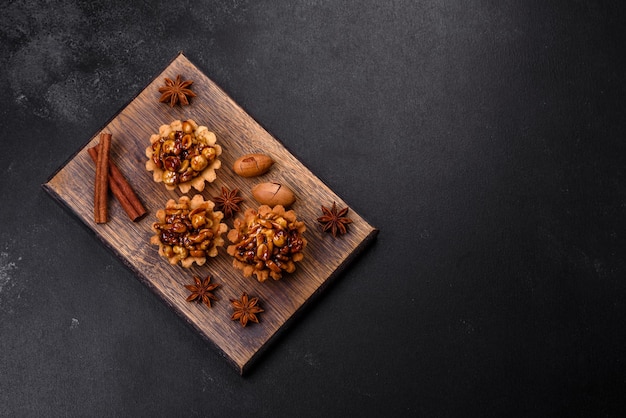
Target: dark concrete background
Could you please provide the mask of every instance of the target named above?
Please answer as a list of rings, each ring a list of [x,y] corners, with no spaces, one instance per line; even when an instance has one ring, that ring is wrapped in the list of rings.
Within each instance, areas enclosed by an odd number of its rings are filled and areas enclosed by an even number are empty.
[[[253,416],[257,417],[380,416],[623,416],[626,384],[626,145],[625,12],[619,1],[332,1],[328,0],[266,1],[10,1],[3,1],[0,16],[0,192],[0,416]],[[243,378],[137,280],[87,229],[42,191],[40,185],[164,67],[180,50],[381,232],[376,241]]]

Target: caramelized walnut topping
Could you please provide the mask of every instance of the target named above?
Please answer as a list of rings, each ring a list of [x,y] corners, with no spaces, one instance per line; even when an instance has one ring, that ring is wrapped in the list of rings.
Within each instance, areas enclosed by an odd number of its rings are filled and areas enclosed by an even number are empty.
[[[271,277],[275,280],[282,278],[283,273],[293,273],[296,268],[295,263],[300,261],[304,258],[303,250],[308,242],[301,236],[306,230],[304,223],[297,220],[294,210],[286,211],[279,205],[272,208],[263,204],[258,210],[248,209],[245,213],[243,219],[235,219],[234,228],[229,231],[228,238],[233,244],[228,247],[227,252],[234,257],[233,266],[242,270],[245,277],[255,274],[259,282],[263,282]]]
[[[158,222],[153,223],[152,228],[156,235],[151,237],[151,243],[159,246],[159,254],[167,258],[171,264],[181,263],[183,267],[189,267],[195,262],[199,265],[203,265],[208,257],[215,257],[218,252],[217,247],[223,246],[224,240],[221,236],[227,229],[226,224],[220,222],[223,217],[222,212],[213,212],[214,206],[213,202],[203,200],[202,196],[198,194],[191,200],[186,196],[181,196],[178,203],[172,199],[167,202],[165,209],[157,211],[156,215]]]

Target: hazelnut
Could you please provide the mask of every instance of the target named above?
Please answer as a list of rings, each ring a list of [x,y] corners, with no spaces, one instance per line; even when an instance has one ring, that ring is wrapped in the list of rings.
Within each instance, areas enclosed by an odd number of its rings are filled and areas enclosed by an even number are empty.
[[[176,150],[176,145],[174,140],[169,139],[165,141],[164,142],[161,147],[163,153],[168,154],[174,154]]]
[[[214,160],[216,156],[216,152],[215,148],[214,148],[210,146],[206,147],[201,150],[201,154],[206,160],[210,161]]]
[[[162,177],[162,181],[167,185],[172,185],[176,184],[177,178],[177,173],[172,171],[164,171]]]
[[[179,158],[175,156],[168,156],[163,159],[163,165],[166,170],[172,171],[176,171],[180,168],[181,162]]]
[[[184,121],[182,124],[182,131],[187,134],[193,132],[194,128],[192,124],[188,121]]]
[[[202,155],[197,155],[193,157],[192,158],[190,164],[191,164],[191,168],[195,171],[202,171],[208,164],[208,160]]]

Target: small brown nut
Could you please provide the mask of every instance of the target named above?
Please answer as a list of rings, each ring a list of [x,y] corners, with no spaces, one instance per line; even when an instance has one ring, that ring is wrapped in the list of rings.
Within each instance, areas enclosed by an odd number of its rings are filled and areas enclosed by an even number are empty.
[[[193,140],[191,135],[190,134],[186,134],[182,137],[181,141],[181,145],[183,149],[187,150],[191,148],[193,144]]]
[[[211,161],[215,159],[216,155],[216,151],[214,147],[209,146],[204,148],[201,151],[202,156],[204,156],[207,160]]]
[[[273,226],[270,220],[260,219],[256,222],[258,222],[258,224],[265,228],[266,228],[270,229],[274,227]]]
[[[281,205],[285,207],[289,206],[295,202],[296,198],[293,192],[288,187],[283,184],[271,182],[267,182],[258,184],[252,188],[252,196],[261,204],[272,206]]]
[[[184,159],[180,164],[180,168],[176,171],[179,173],[184,173],[188,169],[190,164],[189,161],[190,160]]]
[[[272,240],[274,245],[278,247],[282,247],[285,245],[286,241],[286,236],[284,232],[285,231],[278,231],[274,236]]]
[[[166,170],[162,175],[162,181],[167,185],[172,185],[176,184],[177,174],[176,172]]]
[[[166,170],[173,171],[177,171],[180,167],[181,163],[180,158],[179,158],[175,156],[168,156],[163,159],[163,165]]]
[[[206,218],[205,214],[193,214],[195,215],[190,215],[191,221],[193,228],[199,228],[205,224],[206,222]]]
[[[187,230],[187,228],[185,224],[179,221],[177,221],[172,224],[172,228],[171,229],[175,232],[181,234],[186,232]]]
[[[171,154],[175,153],[175,151],[176,145],[174,140],[167,139],[169,140],[164,141],[161,147],[163,153],[167,154]]]
[[[284,217],[280,216],[281,217],[276,218],[274,222],[272,222],[273,226],[278,230],[287,228],[288,224],[286,219]]]
[[[166,257],[170,257],[174,256],[174,253],[172,247],[169,245],[164,245],[163,248],[163,252]]]
[[[203,230],[194,235],[190,235],[189,238],[191,242],[195,244],[199,244],[206,240],[208,237],[208,230]]]
[[[266,244],[262,244],[257,247],[257,252],[256,254],[257,258],[266,261],[269,259],[270,252],[269,254],[268,246]]]
[[[182,258],[186,258],[188,254],[188,250],[186,248],[176,245],[175,244],[172,248],[174,254],[178,255]]]
[[[280,268],[276,263],[271,260],[267,260],[266,262],[266,266],[274,272],[276,273],[280,273]]]
[[[191,160],[190,164],[192,169],[195,171],[202,171],[208,164],[208,160],[202,155],[195,155]]]
[[[246,154],[235,161],[233,168],[237,174],[243,177],[253,177],[261,175],[265,173],[270,169],[274,162],[272,158],[264,154]]]
[[[188,121],[184,121],[182,124],[182,131],[187,134],[191,133],[194,129],[192,124]]]

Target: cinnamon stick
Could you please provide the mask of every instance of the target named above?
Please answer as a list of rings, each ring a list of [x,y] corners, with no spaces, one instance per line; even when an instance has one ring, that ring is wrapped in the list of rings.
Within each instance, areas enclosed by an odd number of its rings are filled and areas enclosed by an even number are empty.
[[[123,174],[111,159],[109,161],[109,170],[108,174],[109,178],[109,184],[111,191],[131,220],[136,221],[148,212],[147,211],[130,185]],[[88,153],[94,162],[97,163],[99,151],[99,145],[88,149]]]
[[[100,138],[100,151],[96,163],[96,168],[94,194],[94,221],[99,224],[106,223],[108,218],[108,202],[109,178],[108,174],[110,147],[111,149],[111,134],[107,133],[101,133]]]

